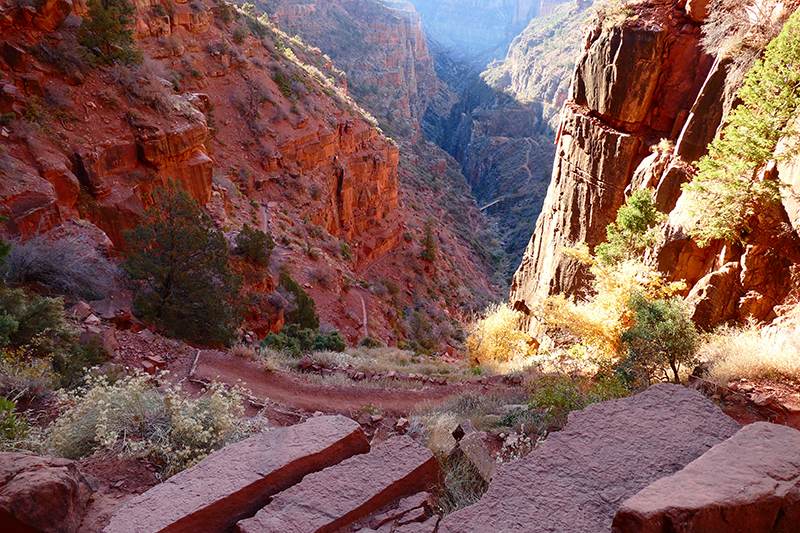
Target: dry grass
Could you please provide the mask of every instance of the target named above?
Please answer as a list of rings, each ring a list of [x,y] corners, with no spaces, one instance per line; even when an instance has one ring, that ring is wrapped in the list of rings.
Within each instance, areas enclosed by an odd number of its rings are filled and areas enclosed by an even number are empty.
[[[498,427],[499,416],[506,405],[515,405],[524,403],[527,399],[527,391],[521,391],[481,393],[474,391],[468,391],[451,397],[441,403],[435,404],[426,402],[419,406],[411,416],[411,421],[422,434],[424,444],[438,456],[445,455],[456,445],[451,432],[463,421],[469,419],[478,430],[485,430]]]
[[[523,317],[521,313],[512,309],[507,303],[497,305],[491,306],[481,319],[477,320],[472,326],[467,342],[467,353],[470,360],[475,364],[490,368],[496,373],[505,373],[512,370],[518,370],[535,363],[536,351],[529,336],[519,328]]]
[[[793,324],[780,328],[760,329],[754,326],[742,328],[725,328],[709,336],[699,350],[698,357],[703,361],[707,361],[710,367],[708,374],[709,379],[722,384],[739,379],[800,379],[800,321],[795,320]]]

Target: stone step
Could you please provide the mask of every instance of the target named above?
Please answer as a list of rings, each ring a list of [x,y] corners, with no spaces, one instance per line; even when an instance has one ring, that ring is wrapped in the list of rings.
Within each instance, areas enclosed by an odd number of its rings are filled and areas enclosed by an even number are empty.
[[[236,522],[255,513],[268,502],[271,496],[299,482],[306,475],[336,464],[354,455],[369,452],[369,446],[361,428],[354,420],[341,416],[320,416],[298,425],[267,431],[226,447],[214,453],[193,467],[178,474],[127,503],[114,514],[104,533],[225,533],[231,531]]]
[[[443,518],[437,533],[519,532],[532,533],[596,533],[611,530],[611,523],[620,504],[658,479],[675,473],[717,444],[727,439],[739,429],[739,425],[699,392],[675,385],[659,384],[635,396],[592,405],[569,414],[569,422],[563,430],[549,435],[544,444],[524,458],[502,466],[494,476],[488,490],[479,502]]]
[[[679,533],[701,532],[706,533],[787,533],[800,531],[800,431],[787,427],[758,421],[743,428],[729,439],[717,445],[676,474],[656,481],[622,504],[613,521],[612,533],[660,533],[664,531]]]
[[[240,521],[237,526],[237,533],[328,533],[369,515],[398,497],[426,490],[438,483],[441,474],[438,462],[430,450],[415,443],[410,437],[402,436],[389,439],[375,448],[368,454],[356,456],[317,473],[308,475],[298,484],[275,496],[272,501],[252,518]]]

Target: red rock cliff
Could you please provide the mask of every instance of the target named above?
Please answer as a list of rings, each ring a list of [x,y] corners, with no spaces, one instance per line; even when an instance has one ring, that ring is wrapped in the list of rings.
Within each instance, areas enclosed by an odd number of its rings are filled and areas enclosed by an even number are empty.
[[[691,163],[702,157],[731,106],[735,89],[728,78],[728,64],[707,55],[700,46],[701,28],[706,12],[695,2],[654,2],[636,7],[635,16],[612,28],[597,26],[586,31],[583,52],[577,62],[567,103],[562,112],[553,176],[537,227],[514,279],[510,298],[514,307],[529,314],[546,296],[558,293],[575,294],[587,287],[588,269],[562,254],[561,248],[586,242],[591,248],[605,240],[605,230],[632,189],[655,187],[659,209],[670,214],[663,238],[652,259],[672,279],[685,279],[691,289],[687,299],[698,324],[705,327],[731,319],[771,319],[791,290],[795,264],[768,251],[773,244],[765,235],[748,237],[742,246],[719,242],[702,249],[687,235],[693,223],[685,209],[679,186],[692,177]],[[796,218],[797,210],[786,203],[783,212],[763,214],[778,221]],[[663,138],[676,143],[673,152],[662,153],[649,150]],[[795,170],[781,168],[781,178],[797,187]],[[531,319],[530,330],[536,335],[538,325]]]

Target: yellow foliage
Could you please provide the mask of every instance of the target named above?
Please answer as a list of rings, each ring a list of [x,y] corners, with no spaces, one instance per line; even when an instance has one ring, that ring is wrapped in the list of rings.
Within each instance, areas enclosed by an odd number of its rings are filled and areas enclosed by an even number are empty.
[[[594,294],[580,300],[567,298],[562,294],[550,297],[545,302],[541,311],[542,321],[550,327],[562,329],[579,338],[598,356],[605,359],[613,359],[619,355],[622,334],[634,324],[634,313],[627,305],[633,293],[638,293],[648,299],[665,298],[685,288],[684,282],[666,282],[659,272],[638,259],[628,260],[612,265],[602,265],[589,252],[584,243],[577,247],[565,250],[566,255],[590,265],[595,278],[593,282]]]
[[[497,362],[508,362],[514,360],[530,358],[536,351],[530,343],[530,337],[519,328],[523,314],[512,309],[507,303],[491,306],[483,317],[474,323],[466,342],[468,355],[474,364],[481,364]]]

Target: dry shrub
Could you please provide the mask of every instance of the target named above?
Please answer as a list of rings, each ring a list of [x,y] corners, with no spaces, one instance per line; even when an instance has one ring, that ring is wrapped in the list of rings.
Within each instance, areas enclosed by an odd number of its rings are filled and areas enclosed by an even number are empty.
[[[584,341],[595,355],[607,360],[614,359],[619,356],[622,334],[633,325],[635,314],[628,304],[633,294],[637,293],[648,299],[665,298],[686,287],[682,282],[666,283],[660,273],[640,260],[630,260],[611,265],[601,265],[584,244],[576,248],[565,251],[568,255],[590,266],[595,277],[593,284],[594,294],[581,300],[567,298],[562,294],[548,298],[541,311],[543,320],[549,327],[562,329]]]
[[[88,299],[96,299],[113,287],[117,271],[107,258],[89,243],[77,237],[65,235],[53,239],[43,235],[24,242],[14,242],[4,266],[5,282],[14,285],[31,284],[36,283],[55,293],[82,297]]]
[[[65,410],[51,426],[46,444],[49,454],[75,459],[91,454],[100,449],[106,449],[124,455],[149,459],[159,466],[162,474],[166,477],[192,466],[214,451],[264,429],[263,420],[242,422],[242,388],[227,390],[220,384],[213,384],[204,396],[194,399],[185,398],[179,385],[164,385],[158,389],[149,376],[125,377],[112,384],[103,376],[88,376],[86,386],[73,392],[62,394],[61,403]]]
[[[800,379],[800,323],[796,322],[788,327],[760,329],[753,325],[743,328],[726,327],[708,336],[698,353],[699,358],[710,363],[709,379],[722,384],[739,379],[789,379],[796,380]]]
[[[519,328],[524,316],[506,303],[491,306],[484,316],[473,324],[469,335],[466,341],[468,358],[476,365],[491,365],[498,366],[498,363],[506,363],[514,362],[532,364],[532,359],[536,351],[530,343],[530,337]]]

